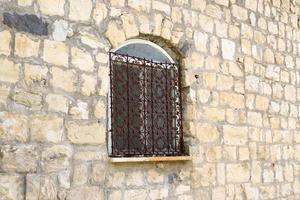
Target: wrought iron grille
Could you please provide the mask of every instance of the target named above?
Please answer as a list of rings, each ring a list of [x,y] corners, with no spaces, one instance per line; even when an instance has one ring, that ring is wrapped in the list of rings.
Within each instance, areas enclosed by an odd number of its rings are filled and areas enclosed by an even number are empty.
[[[116,157],[145,156],[178,156],[184,154],[184,147],[182,125],[182,113],[180,79],[180,70],[178,65],[171,63],[160,63],[141,58],[114,53],[110,52],[110,82],[111,126],[110,132],[111,136],[111,156]]]

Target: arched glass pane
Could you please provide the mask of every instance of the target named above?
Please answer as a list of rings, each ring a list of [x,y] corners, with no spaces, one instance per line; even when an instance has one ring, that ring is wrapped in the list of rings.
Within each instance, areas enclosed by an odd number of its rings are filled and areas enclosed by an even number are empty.
[[[124,46],[115,51],[116,53],[123,54],[128,54],[128,55],[142,58],[146,58],[146,59],[155,61],[160,62],[172,62],[168,57],[157,48],[154,47],[149,44],[143,43],[132,43]]]

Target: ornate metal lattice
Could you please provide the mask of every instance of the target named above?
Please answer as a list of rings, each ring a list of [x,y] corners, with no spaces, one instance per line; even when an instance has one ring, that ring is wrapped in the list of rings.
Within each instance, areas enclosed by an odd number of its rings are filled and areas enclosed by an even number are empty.
[[[182,127],[182,111],[180,85],[180,70],[178,65],[171,63],[160,63],[141,58],[114,53],[110,53],[110,83],[111,125],[110,129],[112,156],[116,157],[119,156],[123,157],[134,156],[175,156],[184,154],[184,147]]]

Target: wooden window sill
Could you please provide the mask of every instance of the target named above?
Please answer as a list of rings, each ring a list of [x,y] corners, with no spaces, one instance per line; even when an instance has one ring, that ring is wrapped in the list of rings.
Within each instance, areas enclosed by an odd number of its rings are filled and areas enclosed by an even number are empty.
[[[118,163],[135,162],[166,162],[183,161],[191,161],[192,159],[192,157],[190,156],[163,156],[159,157],[109,157],[109,161],[113,163]]]

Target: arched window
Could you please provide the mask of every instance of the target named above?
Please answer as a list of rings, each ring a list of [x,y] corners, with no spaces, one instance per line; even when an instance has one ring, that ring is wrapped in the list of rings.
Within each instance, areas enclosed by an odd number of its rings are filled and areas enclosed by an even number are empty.
[[[182,121],[180,83],[180,72],[179,65],[175,64],[173,59],[167,53],[167,52],[157,45],[148,41],[140,40],[130,40],[110,53],[110,81],[111,85],[110,90],[110,113],[111,117],[110,124],[111,157],[150,156],[180,156],[184,154],[184,146],[182,128]]]

